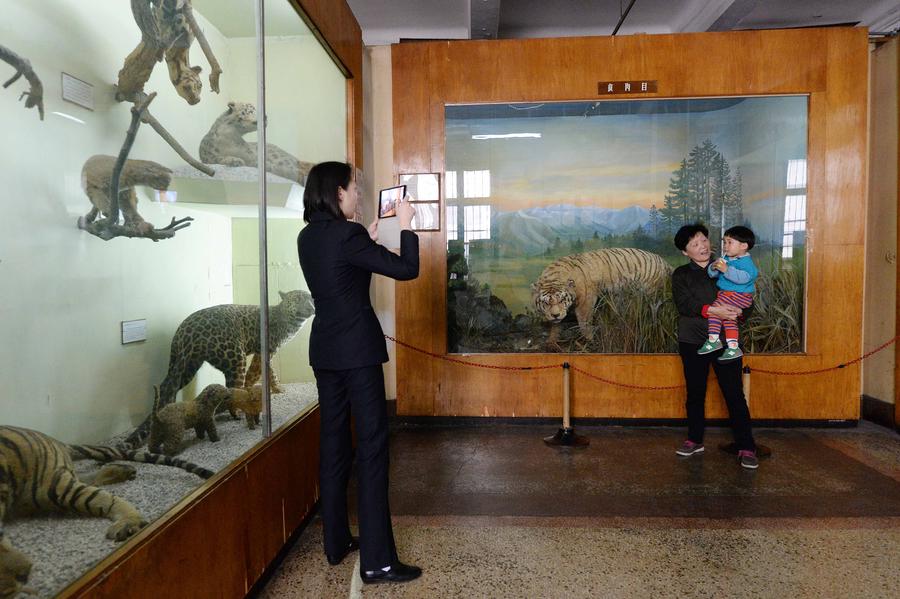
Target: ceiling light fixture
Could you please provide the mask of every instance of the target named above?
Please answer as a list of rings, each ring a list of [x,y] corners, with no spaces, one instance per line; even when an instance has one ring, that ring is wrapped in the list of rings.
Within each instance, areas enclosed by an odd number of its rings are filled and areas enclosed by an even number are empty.
[[[85,124],[85,121],[71,115],[55,111],[50,113],[61,117],[67,119],[74,121],[80,124]]]
[[[472,135],[471,138],[475,140],[500,139],[521,138],[542,138],[542,133],[510,133],[508,134],[480,134]]]

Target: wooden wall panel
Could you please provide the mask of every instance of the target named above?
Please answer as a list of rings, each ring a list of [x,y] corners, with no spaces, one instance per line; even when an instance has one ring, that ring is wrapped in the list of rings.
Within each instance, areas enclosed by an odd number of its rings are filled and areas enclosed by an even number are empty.
[[[857,357],[862,352],[861,307],[864,259],[867,80],[867,37],[864,28],[819,29],[557,39],[413,43],[392,46],[395,172],[444,172],[444,106],[456,103],[598,100],[597,81],[657,79],[658,94],[618,95],[614,98],[797,94],[809,94],[807,312],[805,355],[747,357],[750,368],[797,371],[821,368]],[[467,368],[400,349],[397,354],[399,415],[478,416],[555,416],[562,413],[561,370],[515,373]],[[791,377],[752,374],[751,404],[754,417],[770,419],[853,419],[858,417],[860,375],[858,366],[813,376]],[[446,350],[446,232],[421,233],[421,274],[417,280],[397,285],[397,332],[401,340],[443,355]],[[659,386],[681,384],[680,360],[674,355],[502,355],[476,355],[466,358],[493,366],[558,364],[565,360],[594,374],[620,383]],[[600,383],[576,372],[572,374],[572,412],[575,417],[683,418],[683,390],[645,391]],[[710,381],[709,417],[726,415],[716,384]]]

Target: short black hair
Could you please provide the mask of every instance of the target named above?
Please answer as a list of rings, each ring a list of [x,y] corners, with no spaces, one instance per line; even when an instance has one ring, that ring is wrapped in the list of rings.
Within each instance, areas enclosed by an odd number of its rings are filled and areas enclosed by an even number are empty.
[[[742,243],[746,243],[748,246],[748,251],[754,247],[756,239],[755,240],[755,235],[751,229],[745,226],[739,226],[734,226],[728,229],[723,233],[723,237],[728,237]]]
[[[338,219],[347,220],[341,210],[338,193],[338,188],[347,189],[352,179],[353,169],[349,163],[330,161],[317,164],[311,168],[307,177],[303,198],[304,209],[303,218],[306,223],[310,222],[310,215],[316,212],[324,212]]]
[[[695,223],[691,224],[683,225],[676,233],[674,237],[674,244],[678,250],[685,251],[687,245],[698,233],[702,233],[706,238],[709,235],[707,227],[700,223]]]

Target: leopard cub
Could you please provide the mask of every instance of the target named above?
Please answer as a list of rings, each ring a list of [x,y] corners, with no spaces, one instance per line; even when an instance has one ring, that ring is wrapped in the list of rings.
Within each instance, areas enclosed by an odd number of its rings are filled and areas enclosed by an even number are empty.
[[[149,450],[154,453],[159,453],[161,446],[163,454],[174,455],[181,451],[182,438],[185,430],[193,427],[198,439],[203,439],[208,432],[210,441],[215,442],[219,440],[214,418],[217,407],[230,396],[230,390],[220,384],[210,384],[195,399],[172,403],[159,409],[159,389],[154,386],[155,396],[148,443]]]

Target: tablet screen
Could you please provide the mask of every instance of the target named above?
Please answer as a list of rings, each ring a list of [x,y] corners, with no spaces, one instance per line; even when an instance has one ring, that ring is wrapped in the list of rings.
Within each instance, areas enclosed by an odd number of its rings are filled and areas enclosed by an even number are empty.
[[[390,188],[382,189],[379,195],[379,207],[378,212],[379,218],[386,218],[396,216],[397,205],[406,193],[406,185],[399,185]]]

